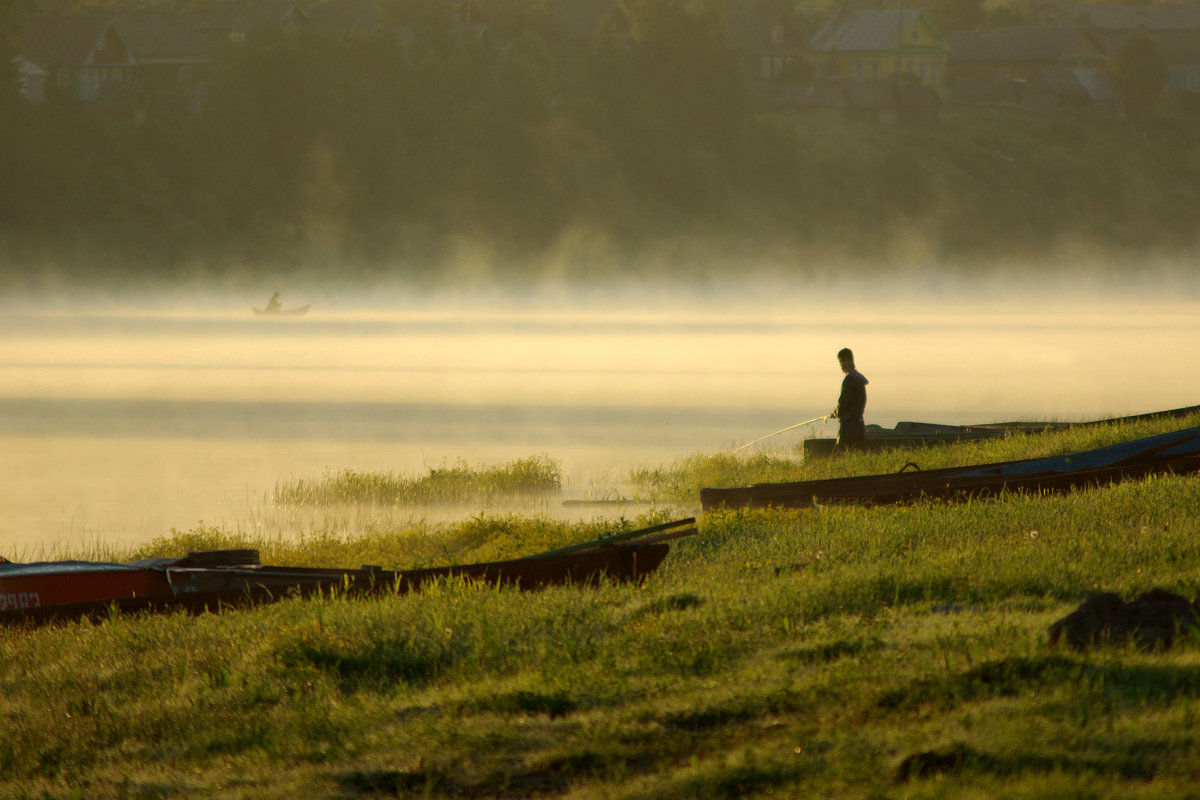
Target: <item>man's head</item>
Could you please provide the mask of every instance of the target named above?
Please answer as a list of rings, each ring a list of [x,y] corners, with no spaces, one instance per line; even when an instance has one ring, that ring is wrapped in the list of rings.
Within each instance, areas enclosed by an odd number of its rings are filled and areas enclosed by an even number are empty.
[[[853,352],[848,348],[844,348],[838,352],[837,357],[843,372],[848,373],[855,368]]]

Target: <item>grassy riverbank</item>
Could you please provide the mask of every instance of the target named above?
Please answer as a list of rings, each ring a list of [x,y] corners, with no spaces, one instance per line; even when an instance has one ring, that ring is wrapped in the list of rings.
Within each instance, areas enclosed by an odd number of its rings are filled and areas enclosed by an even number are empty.
[[[1011,497],[957,505],[929,503],[893,508],[830,507],[794,512],[734,512],[702,516],[699,536],[676,543],[662,568],[643,585],[555,589],[529,595],[451,582],[420,595],[391,599],[294,601],[221,615],[132,618],[0,633],[3,739],[0,743],[0,797],[328,798],[419,797],[723,798],[727,797],[1186,797],[1200,778],[1200,646],[1191,642],[1162,655],[1112,648],[1084,655],[1050,647],[1045,628],[1096,589],[1131,595],[1156,586],[1194,597],[1200,582],[1200,479],[1169,477],[1047,498]],[[529,517],[480,517],[465,523],[398,527],[352,541],[331,533],[294,542],[263,541],[215,528],[176,533],[126,557],[250,544],[275,563],[416,565],[509,556],[592,537],[598,530],[646,522],[570,524]],[[657,471],[682,515],[697,501],[683,487],[727,474],[753,481],[789,469],[798,477],[887,470],[896,457],[929,466],[1060,452],[1194,424],[1194,420],[1048,434],[959,447],[796,465],[754,456],[731,461],[699,456]]]

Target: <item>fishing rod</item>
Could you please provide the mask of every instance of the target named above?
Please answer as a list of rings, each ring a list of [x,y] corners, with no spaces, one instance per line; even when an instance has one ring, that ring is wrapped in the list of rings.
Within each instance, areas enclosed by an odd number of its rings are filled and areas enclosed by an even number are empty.
[[[732,452],[737,452],[745,448],[769,438],[794,429],[817,422],[829,419],[831,415],[826,415],[798,423],[774,432],[754,440],[735,448]]]

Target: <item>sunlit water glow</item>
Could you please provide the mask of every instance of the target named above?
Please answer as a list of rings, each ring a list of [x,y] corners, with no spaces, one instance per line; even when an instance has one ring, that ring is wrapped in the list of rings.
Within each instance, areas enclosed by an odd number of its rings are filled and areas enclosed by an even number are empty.
[[[850,345],[869,380],[868,422],[889,426],[906,419],[955,423],[1007,420],[1077,420],[1140,413],[1200,403],[1200,304],[1190,297],[1171,301],[1073,297],[886,296],[864,301],[861,291],[761,295],[751,300],[600,302],[490,300],[439,305],[434,299],[324,297],[301,319],[261,319],[249,313],[254,299],[209,299],[201,306],[116,304],[83,312],[9,307],[0,321],[0,503],[0,553],[24,557],[99,545],[124,546],[202,524],[285,535],[321,528],[352,534],[375,524],[371,509],[297,515],[269,501],[277,482],[351,469],[414,476],[457,461],[491,465],[545,453],[563,464],[566,498],[619,496],[631,469],[670,464],[690,454],[724,450],[833,408],[841,378],[834,353]],[[793,454],[804,436],[834,435],[834,423],[819,423],[756,446]],[[413,510],[412,518],[469,517],[482,509]],[[558,515],[570,513],[553,503],[534,512]]]

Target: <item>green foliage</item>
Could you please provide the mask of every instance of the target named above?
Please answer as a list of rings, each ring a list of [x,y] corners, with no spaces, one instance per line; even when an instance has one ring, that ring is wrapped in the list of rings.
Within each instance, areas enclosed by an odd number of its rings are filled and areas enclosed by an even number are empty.
[[[455,20],[455,11],[453,5],[435,0],[378,0],[377,6],[385,24],[411,32],[414,40],[421,48],[428,48],[435,51],[446,48],[450,40]]]
[[[683,145],[684,150],[697,146],[723,156],[731,152],[749,115],[749,98],[738,64],[736,54],[727,43],[724,2],[720,0],[623,0],[622,7],[629,21],[633,46],[631,54],[640,90],[627,101],[654,103],[642,111],[660,118],[666,125],[672,143]]]
[[[983,0],[935,0],[918,5],[934,22],[941,31],[973,30],[978,28],[987,16],[991,5]]]
[[[255,797],[318,796],[331,792],[487,796],[551,785],[572,796],[705,797],[763,795],[867,796],[902,789],[920,796],[1067,795],[1083,786],[1098,797],[1186,795],[1193,777],[1200,691],[1193,645],[1158,655],[1118,649],[1078,655],[1047,646],[1045,626],[1097,587],[1129,595],[1155,585],[1194,595],[1200,555],[1194,509],[1200,497],[1195,477],[1172,477],[1048,498],[1004,498],[976,504],[709,515],[697,540],[677,542],[662,569],[644,585],[554,589],[532,594],[449,581],[412,596],[364,600],[324,597],[214,615],[124,618],[0,633],[0,671],[7,736],[0,750],[0,793],[62,796],[62,787],[89,786],[88,797],[237,795],[226,790],[231,772],[254,775]],[[426,531],[433,539],[462,535],[453,528]],[[560,535],[575,540],[591,533],[578,525]],[[295,543],[291,561],[305,561],[306,543]]]
[[[983,25],[983,29],[991,29],[1022,26],[1028,23],[1027,12],[1017,5],[1010,3],[1005,3],[988,8]]]
[[[1032,260],[1069,245],[1141,256],[1152,250],[1185,254],[1198,248],[1197,231],[1185,211],[1200,204],[1200,166],[1188,150],[1200,130],[1193,115],[1172,113],[1156,139],[1110,115],[944,110],[941,123],[916,129],[868,124],[835,116],[774,117],[757,113],[727,33],[724,2],[626,0],[630,37],[603,30],[591,44],[565,42],[544,0],[488,3],[490,39],[463,35],[447,2],[387,0],[380,4],[386,26],[378,31],[260,30],[222,51],[202,75],[207,101],[199,116],[160,114],[154,101],[149,122],[141,127],[59,98],[38,108],[19,103],[0,119],[5,132],[0,181],[23,189],[0,200],[0,238],[11,257],[0,268],[6,282],[171,278],[193,271],[215,276],[250,265],[277,272],[335,272],[340,279],[390,277],[433,282],[454,274],[462,251],[477,252],[503,280],[532,280],[547,274],[604,278],[633,259],[702,277],[750,249],[768,263],[778,252],[814,271],[830,252],[882,264],[898,252],[935,262],[966,265],[978,260]],[[1124,73],[1154,96],[1150,55],[1130,46]],[[0,31],[19,6],[6,3]]]
[[[1200,416],[1182,420],[1163,420],[1111,425],[1081,426],[1035,434],[1017,433],[990,439],[868,452],[854,452],[839,457],[807,460],[783,458],[749,450],[741,452],[694,454],[673,465],[638,469],[630,472],[630,482],[639,498],[674,503],[684,508],[695,507],[702,487],[725,488],[761,483],[817,480],[855,475],[894,474],[910,463],[916,463],[923,470],[1062,455],[1097,448],[1200,423]]]
[[[172,530],[169,535],[157,538],[127,553],[89,552],[85,557],[97,560],[179,558],[191,552],[228,549],[250,549],[259,551],[261,563],[274,565],[357,568],[366,563],[401,570],[452,564],[495,561],[538,553],[676,519],[662,512],[637,519],[603,520],[576,524],[539,517],[480,513],[464,521],[439,524],[410,518],[401,512],[371,528],[368,535],[355,536],[324,529],[287,537],[203,526],[187,531]]]
[[[536,456],[493,467],[473,467],[463,462],[447,467],[431,468],[428,475],[418,478],[409,478],[392,474],[363,473],[347,470],[312,482],[302,479],[276,486],[275,503],[306,505],[336,503],[370,503],[404,505],[453,504],[479,503],[500,498],[515,498],[558,493],[561,487],[561,464],[547,456]]]
[[[20,51],[20,47],[27,24],[34,8],[32,0],[9,0],[0,7],[0,126],[17,117],[19,97],[15,59]],[[4,128],[0,127],[0,132],[4,132]]]
[[[1167,79],[1167,69],[1163,57],[1156,44],[1142,32],[1128,37],[1117,50],[1112,59],[1112,69],[1114,76],[1124,93],[1128,113],[1136,119],[1144,119],[1151,109],[1158,103]]]
[[[1200,590],[1200,479],[1167,476],[1051,497],[1003,496],[978,503],[706,513],[697,537],[676,541],[662,568],[642,584],[555,588],[531,594],[449,580],[412,595],[365,599],[325,596],[209,615],[158,615],[0,631],[0,682],[6,736],[0,742],[0,795],[20,797],[518,796],[729,798],[746,796],[933,797],[1009,796],[1176,797],[1191,793],[1197,771],[1200,689],[1195,640],[1156,654],[1113,646],[1082,654],[1049,646],[1046,627],[1095,590],[1129,597],[1156,586],[1194,598]],[[413,562],[425,556],[465,562],[480,554],[515,555],[653,523],[657,518],[570,524],[535,518],[480,518],[463,523],[393,527],[352,541],[330,535],[265,542],[212,527],[183,532],[127,555],[178,554],[181,548],[256,546],[274,563]],[[917,452],[930,467],[949,461],[1035,456],[1153,433],[1191,420],[1065,431]],[[909,451],[801,464],[761,456],[688,458],[689,479],[707,480],[728,471],[733,482],[795,470],[808,476],[888,469]]]

